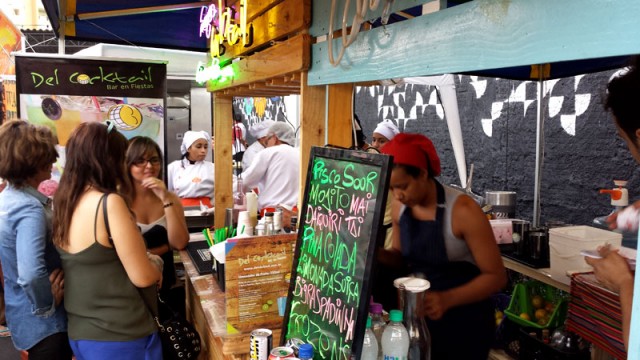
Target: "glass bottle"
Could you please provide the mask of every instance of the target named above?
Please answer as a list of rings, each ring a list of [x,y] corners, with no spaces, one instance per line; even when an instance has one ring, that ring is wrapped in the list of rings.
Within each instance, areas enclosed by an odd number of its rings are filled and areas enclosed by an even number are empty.
[[[234,193],[233,200],[234,206],[234,210],[239,211],[245,211],[247,208],[246,202],[246,198],[245,194],[243,190],[243,182],[241,177],[237,177],[236,184],[236,190]]]
[[[413,360],[430,360],[431,352],[431,337],[423,317],[417,315],[418,305],[424,303],[424,296],[431,283],[424,279],[410,277],[408,278],[399,278],[394,281],[394,286],[398,289],[399,297],[399,305],[404,311],[404,324],[409,335],[410,342],[408,359]]]

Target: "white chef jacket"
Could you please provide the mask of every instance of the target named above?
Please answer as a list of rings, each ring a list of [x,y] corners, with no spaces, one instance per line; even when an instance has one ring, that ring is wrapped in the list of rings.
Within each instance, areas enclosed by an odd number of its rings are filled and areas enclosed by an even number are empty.
[[[300,150],[286,144],[282,144],[266,148],[258,153],[253,160],[249,168],[242,173],[243,184],[246,189],[251,189],[256,187],[259,189],[258,204],[259,210],[266,207],[277,206],[281,204],[292,206],[297,205],[299,192]]]
[[[256,141],[248,147],[245,152],[243,156],[242,162],[243,168],[244,170],[248,169],[256,155],[261,151],[266,148],[258,141]]]
[[[213,199],[214,193],[214,163],[206,161],[199,161],[193,164],[186,159],[177,160],[169,164],[167,173],[168,186],[168,190],[174,192],[181,198],[191,198],[208,197]]]

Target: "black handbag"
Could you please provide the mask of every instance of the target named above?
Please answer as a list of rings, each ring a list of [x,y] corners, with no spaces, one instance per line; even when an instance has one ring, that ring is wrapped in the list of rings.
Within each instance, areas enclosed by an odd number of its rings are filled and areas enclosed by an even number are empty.
[[[162,344],[163,352],[163,356],[165,360],[182,359],[196,359],[201,351],[201,341],[200,336],[194,326],[178,313],[174,311],[158,296],[158,306],[165,308],[170,315],[166,320],[160,321],[158,316],[154,314],[154,319],[157,323]]]
[[[140,290],[139,293],[143,301],[157,325],[159,335],[161,340],[164,360],[196,359],[201,351],[201,342],[200,337],[194,326],[183,317],[172,309],[157,295],[158,307],[164,307],[165,313],[170,315],[165,320],[161,321],[158,314],[154,309],[147,301]],[[111,235],[107,213],[107,208],[106,197],[109,195],[105,193],[101,199],[103,208],[104,221],[110,242],[113,243],[111,239]]]

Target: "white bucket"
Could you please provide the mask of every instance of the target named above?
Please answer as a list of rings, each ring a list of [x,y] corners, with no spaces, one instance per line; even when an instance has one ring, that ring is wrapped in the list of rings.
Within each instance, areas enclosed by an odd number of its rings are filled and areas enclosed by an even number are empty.
[[[567,274],[568,271],[588,272],[593,269],[584,261],[584,257],[580,253],[581,250],[592,250],[602,245],[610,244],[615,248],[620,248],[622,239],[621,234],[610,231],[588,226],[573,226],[569,227],[563,227],[553,228],[549,230],[550,238],[549,242],[550,258],[550,270],[551,274],[554,279],[566,284],[570,284],[570,279]]]

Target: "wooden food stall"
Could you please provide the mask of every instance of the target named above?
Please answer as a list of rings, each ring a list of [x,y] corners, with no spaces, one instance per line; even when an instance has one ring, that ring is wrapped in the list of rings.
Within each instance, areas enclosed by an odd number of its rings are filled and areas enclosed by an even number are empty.
[[[208,81],[207,88],[214,96],[216,185],[215,208],[228,208],[232,203],[231,147],[231,104],[233,96],[264,96],[297,94],[301,95],[300,151],[302,164],[307,164],[310,146],[328,143],[345,146],[351,146],[352,91],[355,85],[367,85],[382,80],[408,77],[468,72],[532,64],[542,64],[586,58],[599,58],[640,53],[640,45],[628,41],[640,30],[636,20],[628,15],[638,11],[638,4],[625,3],[617,7],[605,8],[596,0],[580,1],[581,17],[575,16],[574,3],[547,1],[542,3],[523,0],[500,2],[485,0],[470,1],[449,9],[443,1],[397,0],[389,4],[391,13],[403,14],[404,9],[420,5],[426,9],[421,16],[406,16],[407,20],[385,26],[371,28],[366,25],[383,16],[385,1],[376,9],[364,8],[364,14],[355,17],[355,3],[347,12],[347,24],[340,29],[338,25],[345,3],[337,0],[337,9],[323,1],[285,1],[256,2],[247,5],[247,22],[253,22],[254,41],[250,46],[229,48],[218,57],[222,66],[229,65],[233,70],[234,77],[223,81]],[[507,262],[507,267],[566,289],[538,271]],[[603,17],[615,18],[616,22],[605,28],[600,27]],[[222,226],[224,219],[216,218],[216,226]],[[301,188],[306,176],[302,165]],[[240,1],[230,1],[227,5],[247,3]],[[351,41],[346,46],[343,38],[348,36]]]

